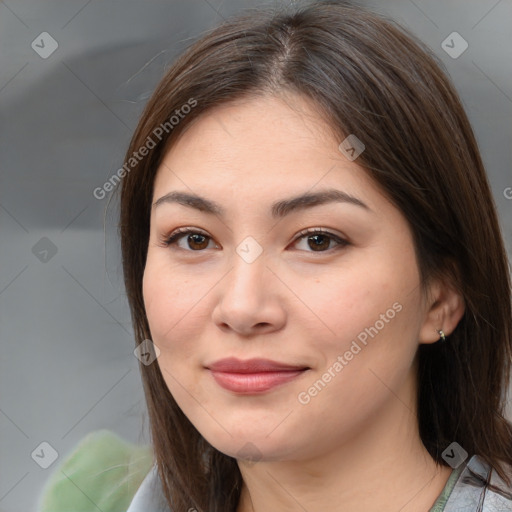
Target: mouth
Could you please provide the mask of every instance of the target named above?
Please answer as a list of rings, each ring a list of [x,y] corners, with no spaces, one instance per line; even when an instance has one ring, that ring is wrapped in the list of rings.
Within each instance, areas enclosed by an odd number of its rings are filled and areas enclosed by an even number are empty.
[[[296,379],[310,369],[309,367],[278,362],[266,359],[252,359],[243,361],[235,358],[227,358],[215,362],[205,367],[209,371],[217,384],[223,388],[236,393],[245,394],[256,394],[265,392]]]

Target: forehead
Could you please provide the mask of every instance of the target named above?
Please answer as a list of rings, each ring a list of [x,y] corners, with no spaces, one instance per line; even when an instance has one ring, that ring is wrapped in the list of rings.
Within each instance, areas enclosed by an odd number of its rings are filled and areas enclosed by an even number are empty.
[[[339,183],[340,174],[353,181],[361,181],[368,185],[369,178],[364,170],[355,162],[349,161],[338,149],[340,142],[332,127],[326,123],[317,107],[309,100],[301,96],[289,96],[283,97],[266,96],[240,100],[213,108],[194,120],[173,144],[160,165],[155,179],[155,195],[176,184],[194,186],[207,184],[212,187],[222,183],[223,187],[260,187],[298,184],[309,189],[322,179],[322,185]]]

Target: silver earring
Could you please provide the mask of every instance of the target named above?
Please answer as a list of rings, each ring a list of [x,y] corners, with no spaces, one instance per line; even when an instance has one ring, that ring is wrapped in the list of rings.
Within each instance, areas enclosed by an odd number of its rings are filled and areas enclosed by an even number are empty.
[[[446,340],[446,337],[443,331],[444,330],[437,330],[438,333],[440,337],[440,341],[443,342],[447,341]]]

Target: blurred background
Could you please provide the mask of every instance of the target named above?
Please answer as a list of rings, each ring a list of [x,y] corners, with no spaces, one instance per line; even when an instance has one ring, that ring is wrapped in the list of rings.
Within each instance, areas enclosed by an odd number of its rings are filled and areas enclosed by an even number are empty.
[[[144,104],[169,65],[194,39],[229,16],[250,7],[285,4],[277,1],[221,0],[1,0],[0,5],[0,337],[0,512],[34,511],[40,490],[54,468],[88,432],[106,427],[133,443],[147,444],[149,438],[141,382],[122,279],[115,207],[106,211],[108,198],[98,199],[92,194],[123,164],[123,156]],[[358,2],[396,19],[430,46],[441,59],[460,94],[475,131],[492,186],[509,253],[512,247],[512,31],[512,2],[505,0],[378,0]],[[59,454],[55,462],[45,470],[33,455],[45,441]]]

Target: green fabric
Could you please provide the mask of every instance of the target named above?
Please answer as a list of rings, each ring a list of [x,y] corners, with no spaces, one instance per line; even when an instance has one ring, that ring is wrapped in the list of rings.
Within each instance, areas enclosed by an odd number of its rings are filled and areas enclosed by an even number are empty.
[[[451,493],[460,474],[465,466],[464,463],[457,468],[452,471],[448,480],[447,481],[443,490],[432,507],[428,512],[443,512],[447,501]]]
[[[126,512],[136,492],[153,463],[153,453],[150,446],[140,446],[126,441],[111,431],[103,429],[91,433],[81,440],[73,451],[50,476],[44,487],[39,501],[38,512]]]

